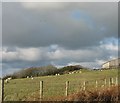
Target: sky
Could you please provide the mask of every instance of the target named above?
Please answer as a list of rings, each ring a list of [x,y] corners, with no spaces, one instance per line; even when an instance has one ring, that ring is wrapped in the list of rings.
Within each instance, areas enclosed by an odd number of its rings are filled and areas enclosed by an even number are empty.
[[[60,67],[70,65],[80,65],[91,68],[100,68],[105,61],[113,59],[118,57],[118,3],[114,2],[100,2],[102,3],[96,2],[92,3],[86,2],[73,2],[75,3],[67,2],[41,2],[37,3],[33,2],[3,2],[2,5],[2,47],[0,50],[2,60],[0,60],[0,66],[2,66],[2,73],[3,75],[17,71],[25,68],[43,66],[51,64],[59,68]]]

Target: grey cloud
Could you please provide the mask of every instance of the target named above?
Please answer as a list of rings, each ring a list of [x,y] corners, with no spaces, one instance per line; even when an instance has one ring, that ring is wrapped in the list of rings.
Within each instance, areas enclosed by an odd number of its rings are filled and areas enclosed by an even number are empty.
[[[3,36],[2,41],[3,45],[3,49],[2,53],[4,53],[2,60],[3,64],[3,72],[8,73],[12,71],[18,70],[21,68],[25,68],[35,66],[41,66],[51,64],[59,65],[60,66],[69,64],[73,62],[82,64],[88,66],[90,65],[95,66],[100,65],[101,61],[109,60],[111,56],[117,57],[117,45],[112,45],[107,42],[103,42],[106,40],[114,44],[109,38],[114,38],[116,42],[118,38],[118,20],[117,3],[30,3],[3,3],[3,10],[2,14],[3,18],[2,31],[3,29]]]
[[[49,46],[51,44],[57,44],[63,47],[71,49],[77,49],[79,48],[92,46],[99,45],[99,43],[103,38],[112,37],[110,36],[117,38],[117,3],[60,3],[58,9],[56,6],[54,9],[54,2],[51,7],[47,6],[46,7],[46,8],[40,5],[49,5],[49,3],[43,4],[45,3],[39,3],[37,7],[33,8],[25,8],[22,4],[18,3],[3,3],[3,45],[8,46],[31,47]],[[76,11],[80,11],[81,15],[86,16],[86,18],[84,19],[80,17],[78,21],[76,19],[72,17],[72,13]]]

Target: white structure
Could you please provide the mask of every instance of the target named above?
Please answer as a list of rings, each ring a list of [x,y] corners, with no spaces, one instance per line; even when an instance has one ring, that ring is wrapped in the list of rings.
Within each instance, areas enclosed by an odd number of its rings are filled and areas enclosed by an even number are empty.
[[[120,58],[112,60],[105,62],[102,66],[102,68],[107,68],[105,69],[110,68],[116,68],[120,67]]]

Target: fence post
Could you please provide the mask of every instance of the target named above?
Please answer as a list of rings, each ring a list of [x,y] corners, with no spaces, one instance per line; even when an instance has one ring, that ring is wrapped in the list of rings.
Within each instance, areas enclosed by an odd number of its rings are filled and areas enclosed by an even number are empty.
[[[84,81],[83,84],[83,89],[85,92],[86,88],[86,81]]]
[[[118,77],[116,77],[116,87],[118,84]]]
[[[109,78],[109,88],[112,84],[112,78]]]
[[[65,96],[68,96],[69,85],[69,81],[66,81],[66,87]]]
[[[43,97],[43,81],[40,81],[40,101],[42,101]]]
[[[0,100],[1,98],[1,103],[3,103],[4,99],[4,79],[1,79],[1,96]]]
[[[95,81],[96,87],[96,91],[98,87],[98,81],[97,80]]]
[[[107,84],[107,80],[105,78],[104,82],[105,84],[105,88]]]
[[[111,78],[111,83],[113,87],[114,80],[115,79]]]

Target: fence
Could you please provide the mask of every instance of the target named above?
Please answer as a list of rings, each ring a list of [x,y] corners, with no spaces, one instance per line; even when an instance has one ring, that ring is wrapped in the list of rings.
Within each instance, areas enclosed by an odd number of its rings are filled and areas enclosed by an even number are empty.
[[[2,103],[4,99],[4,80],[1,79],[0,84],[0,102]]]
[[[19,82],[17,82],[19,84],[14,83],[16,82],[11,82],[14,84],[14,87],[13,87],[11,87],[11,91],[13,88],[15,88],[13,89],[17,91],[13,91],[12,90],[11,94],[7,94],[7,92],[10,87],[11,86],[7,87],[6,87],[7,85],[6,84],[4,88],[4,83],[3,79],[1,82],[2,90],[1,89],[2,96],[1,101],[6,100],[7,97],[8,99],[10,95],[13,94],[14,95],[12,97],[18,98],[18,97],[20,98],[15,100],[18,101],[19,101],[24,98],[25,101],[26,99],[32,101],[33,100],[36,101],[49,100],[49,98],[56,97],[64,97],[62,96],[66,97],[71,94],[74,93],[82,91],[90,90],[95,89],[100,89],[113,86],[116,85],[117,87],[118,83],[118,77],[115,78],[106,78],[99,80],[83,81],[68,81],[60,83],[58,82],[53,82],[55,83],[51,82],[41,81],[34,82],[34,79],[33,81],[29,81],[23,84],[22,83],[22,80]],[[18,89],[18,84],[20,87],[21,83],[22,85],[22,88],[20,89]],[[28,96],[29,93],[31,93],[32,94]],[[30,98],[27,98],[27,96],[30,97]],[[33,99],[31,100],[30,100],[31,97]],[[14,98],[10,99],[12,100]],[[13,93],[12,92],[15,92]]]
[[[104,89],[106,87],[117,86],[118,84],[118,78],[116,77],[117,78],[112,78],[106,79],[106,78],[101,80],[97,80],[93,81],[94,80],[89,81],[85,81],[81,83],[80,84],[76,83],[71,84],[70,81],[66,81],[65,83],[59,86],[62,87],[62,85],[66,86],[62,89],[64,91],[61,93],[63,96],[67,96],[66,97],[70,94],[82,91],[84,91],[92,89],[97,89],[95,90],[102,88]],[[45,87],[45,85],[43,81],[40,81],[40,98],[41,102],[43,98],[44,101],[45,96],[46,92],[45,94],[46,91],[44,87]],[[54,90],[54,91],[57,96],[57,90]],[[58,95],[60,95],[59,93]],[[51,91],[52,93],[52,90]],[[60,94],[60,91],[59,92]]]

